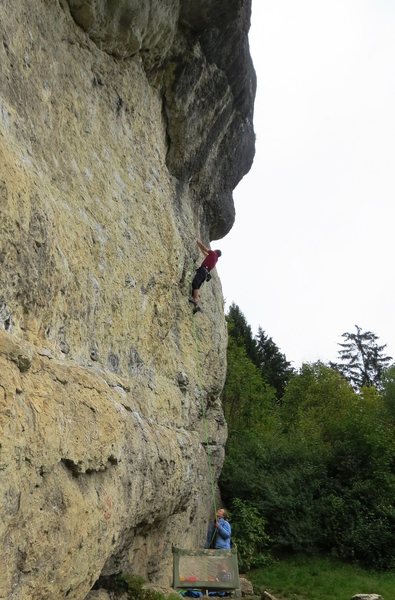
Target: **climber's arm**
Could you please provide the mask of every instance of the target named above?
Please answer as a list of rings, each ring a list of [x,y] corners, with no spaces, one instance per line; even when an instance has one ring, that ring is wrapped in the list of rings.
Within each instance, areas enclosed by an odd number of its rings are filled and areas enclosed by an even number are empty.
[[[197,243],[200,249],[205,256],[209,255],[210,249],[205,246],[200,240],[197,240]]]

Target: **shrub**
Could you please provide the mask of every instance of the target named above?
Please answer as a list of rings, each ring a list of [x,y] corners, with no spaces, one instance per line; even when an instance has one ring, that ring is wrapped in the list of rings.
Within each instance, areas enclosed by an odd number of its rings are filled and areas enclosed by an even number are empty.
[[[239,566],[240,570],[249,570],[252,568],[262,567],[270,561],[270,557],[268,553],[268,546],[270,542],[270,538],[265,531],[265,520],[260,514],[257,508],[238,498],[234,498],[232,505],[232,516],[233,542],[237,545]]]

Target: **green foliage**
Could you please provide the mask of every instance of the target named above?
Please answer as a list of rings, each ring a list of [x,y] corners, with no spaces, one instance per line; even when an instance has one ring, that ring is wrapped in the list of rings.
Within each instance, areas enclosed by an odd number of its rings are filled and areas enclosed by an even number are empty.
[[[376,392],[376,398],[374,394],[357,397],[356,404],[341,421],[332,421],[327,428],[331,449],[326,468],[328,482],[328,496],[321,499],[320,510],[325,526],[323,530],[324,544],[339,555],[350,559],[357,558],[361,563],[379,568],[391,568],[395,563],[395,543],[394,536],[395,514],[392,501],[395,496],[395,477],[393,467],[395,452],[394,433],[385,418],[384,402]]]
[[[244,350],[246,356],[258,370],[263,381],[267,384],[273,387],[276,391],[277,398],[281,397],[285,389],[286,385],[294,373],[290,363],[286,359],[285,355],[281,353],[278,347],[272,339],[260,327],[257,334],[254,338],[252,331],[239,307],[232,303],[229,309],[227,317],[228,326],[228,330],[230,338],[236,345]]]
[[[256,520],[262,519],[262,531],[271,538],[271,548],[283,551],[323,551],[381,569],[392,568],[395,564],[395,517],[393,503],[395,496],[395,366],[385,372],[383,378],[383,392],[375,386],[362,387],[355,390],[339,371],[321,363],[303,365],[299,372],[291,376],[280,399],[274,388],[268,384],[261,370],[249,355],[243,341],[251,342],[250,330],[241,318],[237,337],[231,334],[233,323],[229,321],[228,373],[223,398],[225,413],[230,427],[224,467],[220,479],[221,494],[228,505],[236,502],[236,520],[248,519],[247,511],[254,511]],[[255,541],[249,532],[240,543],[247,564],[253,558]],[[257,346],[252,358],[256,361],[259,354]],[[279,361],[280,376],[285,362]]]
[[[331,366],[339,371],[353,386],[357,390],[365,386],[374,386],[381,390],[382,384],[381,379],[392,358],[383,354],[386,345],[379,346],[377,343],[378,337],[373,333],[369,331],[363,332],[361,328],[356,325],[357,334],[346,332],[341,335],[346,341],[340,344],[341,348],[339,355],[340,362],[336,363],[331,363]]]
[[[300,434],[311,442],[315,439],[318,452],[314,458],[315,465],[320,465],[321,476],[311,502],[306,502],[303,511],[306,518],[308,513],[318,526],[313,532],[315,544],[348,559],[356,558],[361,562],[380,568],[389,568],[395,559],[394,526],[392,504],[395,493],[395,479],[392,469],[395,447],[393,433],[385,417],[384,403],[375,389],[364,389],[361,394],[356,394],[337,373],[321,364],[303,366],[300,374],[289,385],[283,400],[283,420],[289,414],[289,444],[293,445]],[[294,542],[291,548],[298,549]],[[304,464],[301,459],[299,469]],[[374,531],[377,535],[372,538]]]
[[[383,379],[383,395],[384,401],[390,416],[395,422],[395,365],[392,365],[388,370],[384,372]]]
[[[281,353],[279,349],[270,336],[267,336],[263,330],[259,328],[256,338],[256,344],[257,350],[256,352],[258,365],[261,373],[265,381],[276,389],[277,398],[281,398],[285,390],[287,384],[292,377],[294,373],[291,363],[287,361],[285,355]]]
[[[234,339],[230,336],[228,346],[228,353],[227,357],[228,363],[227,378],[222,398],[223,402],[224,410],[228,425],[231,430],[238,430],[253,426],[254,424],[261,423],[264,418],[265,413],[269,408],[275,397],[275,393],[273,389],[264,382],[258,369],[248,357],[245,348],[238,345]]]
[[[269,536],[265,533],[265,522],[257,509],[250,504],[236,497],[232,503],[232,534],[233,542],[237,545],[239,568],[244,571],[252,568],[261,567],[270,563],[270,557],[268,553],[268,548],[270,540]]]
[[[249,359],[256,365],[257,361],[256,343],[253,336],[251,328],[248,324],[243,313],[240,310],[238,306],[233,303],[230,307],[227,315],[228,329],[229,334],[233,339],[237,345],[243,347]]]
[[[314,436],[321,438],[328,423],[334,419],[341,420],[352,404],[356,402],[356,396],[351,387],[339,374],[322,363],[318,362],[313,364],[304,364],[297,376],[292,379],[282,399],[281,415],[285,431],[293,430],[304,431],[309,437]]]
[[[97,588],[103,588],[116,594],[116,596],[123,597],[126,593],[128,600],[179,600],[179,594],[171,594],[169,597],[156,590],[143,588],[145,582],[143,578],[135,575],[122,573],[116,575],[100,578],[98,583]]]

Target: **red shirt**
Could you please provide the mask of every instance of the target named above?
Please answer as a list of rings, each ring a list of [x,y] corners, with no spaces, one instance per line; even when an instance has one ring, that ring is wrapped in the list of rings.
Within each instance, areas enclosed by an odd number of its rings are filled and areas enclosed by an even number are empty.
[[[201,265],[201,267],[205,267],[210,271],[214,268],[218,260],[218,256],[214,250],[210,250],[209,253],[204,260]]]

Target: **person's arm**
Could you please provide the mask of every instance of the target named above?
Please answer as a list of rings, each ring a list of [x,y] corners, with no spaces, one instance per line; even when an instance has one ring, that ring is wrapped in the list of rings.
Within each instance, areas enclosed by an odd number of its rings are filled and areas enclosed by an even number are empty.
[[[204,255],[207,256],[209,254],[210,250],[210,249],[205,246],[200,240],[197,240],[197,244]]]
[[[229,523],[225,520],[220,519],[222,520],[217,522],[217,531],[222,538],[226,539],[230,538],[231,534],[231,527]]]

